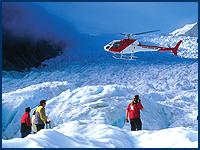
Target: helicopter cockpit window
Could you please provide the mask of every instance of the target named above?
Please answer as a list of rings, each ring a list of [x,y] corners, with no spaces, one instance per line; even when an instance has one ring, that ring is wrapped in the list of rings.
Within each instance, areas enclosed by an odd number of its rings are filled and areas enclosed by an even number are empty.
[[[113,44],[114,45],[112,46],[116,48],[120,46],[120,42],[116,42]]]

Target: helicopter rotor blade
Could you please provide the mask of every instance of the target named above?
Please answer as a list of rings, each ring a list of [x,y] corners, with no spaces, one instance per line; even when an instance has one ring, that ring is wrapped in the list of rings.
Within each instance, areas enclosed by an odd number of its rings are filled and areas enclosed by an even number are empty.
[[[151,30],[153,31],[149,31],[137,33],[131,34],[131,36],[136,35],[147,34],[148,33],[157,32],[161,30]]]
[[[128,34],[124,33],[120,33],[121,35],[126,36]]]

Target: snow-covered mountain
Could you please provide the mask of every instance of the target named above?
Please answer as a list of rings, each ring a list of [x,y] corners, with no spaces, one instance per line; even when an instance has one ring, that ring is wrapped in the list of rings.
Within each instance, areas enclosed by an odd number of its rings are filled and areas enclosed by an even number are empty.
[[[197,119],[198,111],[198,49],[197,38],[193,37],[177,36],[163,36],[155,35],[139,37],[142,42],[173,47],[181,38],[183,40],[177,57],[169,52],[157,53],[140,53],[136,54],[139,58],[133,61],[116,60],[103,50],[103,46],[112,40],[113,36],[103,35],[81,40],[80,46],[64,52],[63,55],[44,62],[47,66],[43,68],[34,68],[29,72],[3,72],[2,85],[2,104],[3,130],[2,137],[3,148],[10,147],[48,147],[52,148],[71,147],[118,147],[122,148],[127,147],[131,148],[135,147],[139,148],[144,147],[160,147],[167,148],[171,147],[198,148],[198,123]],[[32,134],[23,139],[20,138],[20,119],[26,106],[30,106],[33,112],[41,99],[47,99],[47,114],[52,121],[53,129],[44,129],[36,134]],[[129,123],[125,123],[125,111],[127,105],[135,94],[139,94],[145,109],[141,114],[141,118],[143,123],[143,131],[131,132]],[[72,61],[70,62],[69,55]]]
[[[193,23],[195,24],[187,24],[183,27],[175,30],[176,31],[171,32],[170,35],[177,36],[183,36],[184,35],[185,36],[198,37],[198,23]]]

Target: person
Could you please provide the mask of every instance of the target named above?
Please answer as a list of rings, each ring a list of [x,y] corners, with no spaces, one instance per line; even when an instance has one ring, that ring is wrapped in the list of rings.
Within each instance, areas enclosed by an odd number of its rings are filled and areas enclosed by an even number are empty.
[[[25,112],[22,117],[21,120],[21,138],[23,138],[27,136],[27,135],[31,133],[31,126],[30,111],[31,111],[30,107],[26,107],[28,108],[25,108]]]
[[[141,130],[142,128],[142,123],[140,117],[140,110],[144,110],[144,108],[141,103],[141,101],[139,97],[139,95],[135,95],[131,103],[129,104],[128,104],[126,112],[126,122],[129,122],[128,118],[130,119],[131,129],[131,131]]]
[[[32,126],[32,130],[34,134],[37,132],[37,128],[35,122],[35,112],[34,110],[31,120]]]
[[[46,114],[45,109],[46,104],[46,100],[42,100],[41,99],[40,104],[37,108],[35,112],[35,122],[37,130],[37,132],[41,130],[42,129],[44,129],[46,123],[48,123]]]

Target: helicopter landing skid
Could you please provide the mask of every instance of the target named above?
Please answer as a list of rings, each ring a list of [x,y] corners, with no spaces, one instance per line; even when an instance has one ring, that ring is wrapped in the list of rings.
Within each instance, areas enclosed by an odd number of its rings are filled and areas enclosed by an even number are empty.
[[[129,60],[136,60],[134,59],[139,58],[135,56],[131,54],[132,55],[124,54],[114,54],[116,55],[111,56],[116,59]]]

